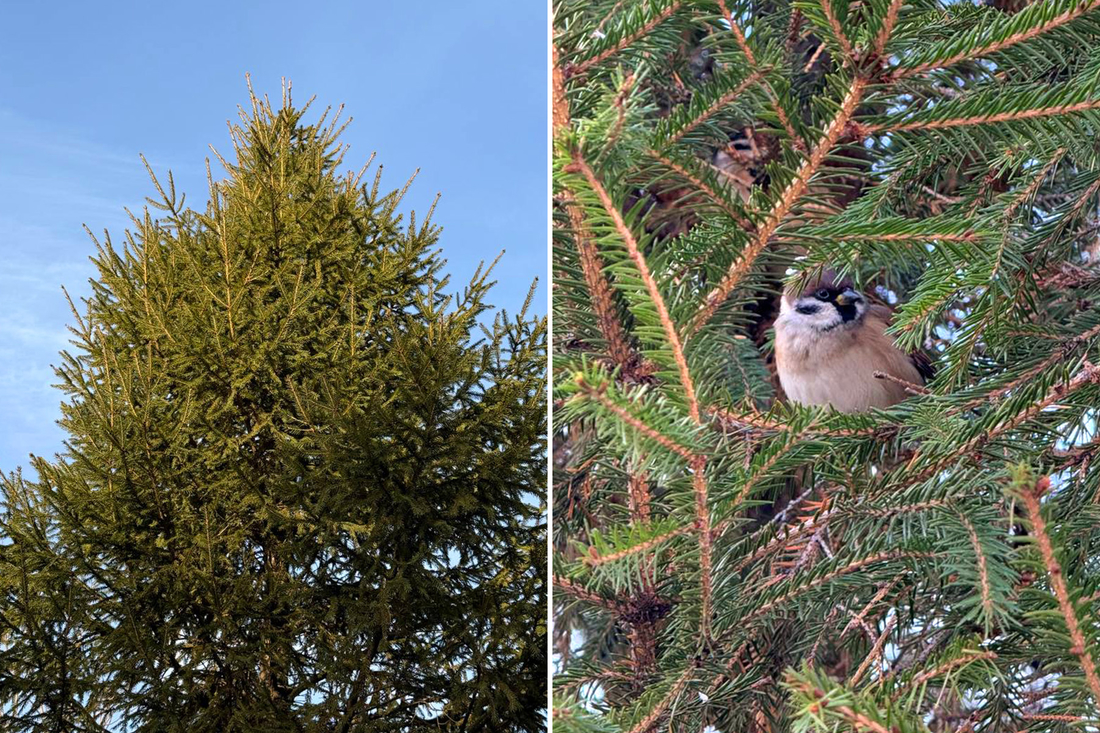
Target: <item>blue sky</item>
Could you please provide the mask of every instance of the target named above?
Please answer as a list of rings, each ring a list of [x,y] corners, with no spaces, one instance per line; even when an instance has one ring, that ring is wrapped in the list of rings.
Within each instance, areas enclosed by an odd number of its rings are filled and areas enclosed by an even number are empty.
[[[383,181],[396,189],[418,167],[422,170],[405,201],[422,213],[438,191],[443,195],[433,220],[444,228],[441,244],[456,285],[473,273],[478,261],[508,250],[497,270],[496,304],[515,310],[536,275],[545,283],[547,174],[546,7],[539,0],[411,3],[361,0],[317,4],[324,10],[306,13],[301,3],[272,2],[108,3],[9,3],[5,11],[5,42],[0,49],[0,210],[0,471],[26,466],[28,453],[50,456],[61,449],[62,431],[55,425],[60,397],[51,371],[73,320],[60,288],[64,284],[75,298],[88,292],[93,247],[81,224],[121,242],[128,220],[122,208],[139,209],[153,190],[137,155],[143,152],[159,175],[170,169],[192,207],[205,202],[204,162],[211,144],[224,154],[231,150],[225,124],[247,100],[245,73],[250,72],[256,92],[278,98],[282,76],[292,80],[296,102],[316,94],[315,109],[342,104],[353,121],[342,139],[352,146],[345,163],[357,169],[374,150],[386,171]],[[546,288],[541,286],[536,302],[544,313]]]

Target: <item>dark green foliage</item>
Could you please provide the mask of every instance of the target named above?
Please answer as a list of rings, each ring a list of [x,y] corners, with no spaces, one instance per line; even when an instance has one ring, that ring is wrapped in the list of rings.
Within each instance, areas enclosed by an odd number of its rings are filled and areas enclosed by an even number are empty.
[[[1100,723],[1100,520],[1097,423],[1100,400],[1100,210],[1100,2],[1045,0],[1033,3],[848,0],[562,0],[555,4],[555,486],[556,726],[595,733],[848,731],[957,733],[1086,730]],[[783,286],[827,266],[851,276],[874,299],[896,307],[891,333],[901,348],[931,353],[937,377],[891,410],[852,416],[785,403],[774,378],[771,331]]]
[[[4,731],[538,731],[545,705],[545,522],[545,319],[502,314],[487,323],[488,271],[479,272],[459,297],[446,296],[434,225],[396,213],[404,190],[385,193],[351,173],[342,173],[338,123],[308,123],[285,95],[281,108],[257,99],[232,133],[236,154],[203,213],[185,208],[169,178],[151,212],[137,218],[124,246],[97,242],[97,277],[59,369],[67,447],[55,460],[34,459],[38,480],[7,476],[0,520],[0,724]]]

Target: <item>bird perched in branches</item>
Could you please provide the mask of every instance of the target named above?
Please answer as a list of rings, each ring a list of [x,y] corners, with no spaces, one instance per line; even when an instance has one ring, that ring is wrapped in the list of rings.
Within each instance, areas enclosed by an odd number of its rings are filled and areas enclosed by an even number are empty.
[[[775,323],[775,349],[778,374],[783,389],[792,401],[809,406],[829,405],[842,412],[858,412],[873,408],[885,408],[904,399],[910,390],[919,389],[932,374],[931,363],[924,354],[907,354],[898,349],[885,333],[891,317],[890,308],[871,303],[846,280],[839,280],[829,271],[817,279],[785,291],[781,303],[780,314]]]

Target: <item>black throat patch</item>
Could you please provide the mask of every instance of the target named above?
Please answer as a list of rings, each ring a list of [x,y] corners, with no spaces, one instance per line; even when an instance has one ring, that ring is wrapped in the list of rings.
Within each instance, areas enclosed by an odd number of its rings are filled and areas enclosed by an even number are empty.
[[[858,314],[856,306],[853,302],[846,305],[842,305],[834,303],[834,305],[845,323],[855,320]]]

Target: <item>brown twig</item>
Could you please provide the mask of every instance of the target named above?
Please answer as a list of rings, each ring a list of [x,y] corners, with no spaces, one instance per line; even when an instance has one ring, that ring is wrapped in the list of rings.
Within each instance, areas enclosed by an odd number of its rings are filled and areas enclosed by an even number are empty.
[[[643,525],[648,524],[651,518],[649,483],[646,477],[632,472],[628,475],[627,480],[631,514],[635,521]]]
[[[1090,100],[1073,104],[1001,113],[996,114],[938,120],[916,121],[907,123],[871,125],[863,127],[866,134],[876,134],[886,132],[899,132],[915,130],[943,129],[1045,117],[1084,111],[1100,108],[1100,100]]]
[[[970,520],[961,512],[957,512],[957,516],[966,529],[978,563],[982,606],[987,619],[992,618],[994,610],[986,556],[975,528]]]
[[[832,32],[839,44],[844,55],[843,64],[846,66],[853,65],[856,60],[856,54],[840,23],[833,10],[831,0],[819,0],[823,11]]]
[[[891,0],[887,13],[877,34],[873,46],[873,51],[876,56],[881,56],[891,35],[899,13],[903,0]]]
[[[873,607],[882,601],[897,584],[899,582],[906,577],[907,573],[900,573],[890,581],[882,586],[861,610],[853,615],[852,619],[848,622],[839,637],[842,638],[852,629],[865,623],[865,619]]]
[[[734,20],[733,15],[723,0],[719,0],[718,5],[728,23],[738,45],[749,64],[753,68],[757,67],[757,62],[753,53],[747,42],[746,38],[738,23]]]
[[[886,641],[896,625],[896,616],[891,616],[887,621],[882,632],[872,648],[848,683],[850,686],[854,687],[870,667],[873,662],[881,657]]]
[[[696,526],[700,548],[701,594],[701,639],[705,641],[710,639],[710,629],[712,610],[712,543],[707,483],[705,478],[706,460],[702,456],[693,462],[693,490],[695,497]]]
[[[604,264],[597,247],[587,228],[582,210],[570,191],[565,193],[565,207],[573,233],[583,276],[596,317],[596,324],[607,343],[608,354],[615,363],[625,369],[637,362],[637,357],[629,343],[617,311],[612,290],[603,273]]]
[[[756,550],[750,555],[740,561],[734,569],[734,573],[739,573],[756,561],[768,555],[782,550],[794,540],[802,538],[817,531],[827,520],[831,516],[831,512],[825,512],[820,515],[805,520],[798,525],[786,528],[767,543]],[[714,532],[715,536],[720,536],[720,531],[731,519],[716,526]]]
[[[893,692],[893,699],[899,698],[905,690],[919,687],[931,680],[941,676],[955,669],[979,660],[995,660],[997,656],[993,651],[976,651],[963,654],[940,665],[917,675]]]
[[[807,73],[811,70],[818,59],[825,51],[825,44],[821,43],[816,49],[802,69],[803,73]]]
[[[1078,658],[1094,700],[1100,701],[1100,681],[1094,660],[1088,649],[1085,636],[1081,629],[1061,565],[1058,561],[1041,511],[1040,498],[1050,487],[1050,478],[1042,477],[1032,489],[1021,492],[1020,497],[1039,547],[1041,555],[1049,576],[1052,588],[1072,642],[1071,653]]]
[[[555,134],[568,128],[570,123],[570,108],[565,89],[565,76],[559,58],[559,53],[556,43],[552,48],[552,118]]]
[[[610,611],[619,612],[625,604],[617,600],[605,598],[564,577],[553,575],[553,585],[559,588],[576,599],[600,606]]]
[[[616,121],[602,149],[601,154],[611,149],[616,143],[625,123],[626,113],[626,99],[630,93],[634,84],[635,76],[633,72],[629,72],[625,77],[617,95],[614,103],[617,113]]]
[[[888,381],[902,387],[907,393],[918,396],[931,394],[930,390],[924,387],[881,371],[873,371],[873,376],[877,379]]]
[[[836,569],[806,584],[793,589],[787,593],[758,607],[739,621],[739,626],[743,627],[749,622],[767,614],[778,606],[789,601],[798,596],[833,581],[838,578],[877,563],[903,559],[931,558],[935,555],[931,553],[885,551],[868,557],[856,560],[845,566]]]

